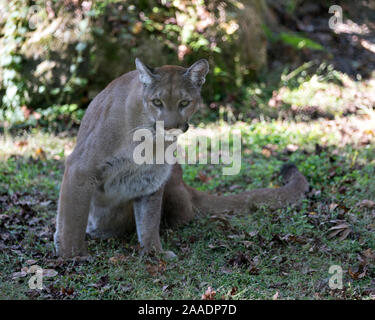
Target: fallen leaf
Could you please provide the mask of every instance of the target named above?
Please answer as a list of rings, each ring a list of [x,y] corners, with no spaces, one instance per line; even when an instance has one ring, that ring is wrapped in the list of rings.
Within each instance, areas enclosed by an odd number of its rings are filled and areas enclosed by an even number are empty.
[[[63,296],[72,295],[74,294],[74,288],[68,288],[62,287],[61,289],[61,293]]]
[[[370,247],[359,254],[357,258],[359,262],[359,266],[354,270],[350,267],[349,266],[348,273],[351,278],[355,279],[356,280],[365,277],[368,269],[368,267],[371,263],[375,262],[375,253]]]
[[[277,234],[274,234],[272,241],[274,241],[285,245],[291,243],[295,243],[306,244],[307,242],[307,240],[300,236],[296,236],[294,235],[288,234],[281,236]]]
[[[41,294],[42,293],[38,290],[33,289],[29,289],[26,293],[26,294],[29,298],[34,299],[38,298]]]
[[[241,252],[235,255],[235,256],[228,260],[228,264],[234,267],[248,267],[248,272],[253,275],[257,275],[259,274],[259,270],[257,267],[258,263],[259,265],[258,257],[254,257],[253,259],[250,258],[246,255]]]
[[[273,295],[272,299],[274,300],[278,300],[279,295],[279,291],[275,291],[277,292]]]
[[[210,218],[211,220],[220,222],[222,224],[221,228],[227,230],[231,230],[232,228],[232,227],[229,221],[224,217],[226,216],[220,215],[212,215]]]
[[[358,268],[357,271],[353,271],[349,266],[348,273],[352,279],[357,280],[362,278],[366,275],[367,269],[368,268]]]
[[[212,181],[212,177],[209,177],[201,171],[200,173],[199,171],[198,177],[201,182],[206,183],[210,181],[211,179]]]
[[[254,242],[250,241],[248,241],[244,240],[246,241],[241,241],[241,243],[246,247],[244,248],[249,248],[254,245]]]
[[[169,288],[169,286],[168,285],[164,285],[162,288],[162,292],[166,292]]]
[[[105,275],[100,277],[99,281],[98,281],[93,285],[98,288],[102,288],[106,286],[107,285],[109,280],[109,276],[107,275]]]
[[[339,224],[335,226],[330,228],[328,231],[333,231],[326,237],[330,239],[338,235],[339,235],[339,240],[341,240],[341,241],[347,238],[348,236],[352,231],[351,227],[348,223],[344,222],[345,223],[339,223]]]
[[[18,141],[14,143],[16,147],[22,148],[23,147],[28,145],[28,142],[26,141]]]
[[[363,200],[359,202],[358,201],[357,206],[358,206],[362,208],[365,208],[370,209],[375,207],[375,202],[370,200]]]
[[[119,254],[115,256],[109,258],[109,261],[113,264],[118,264],[118,263],[126,261],[126,256],[122,254]]]
[[[45,207],[49,206],[52,202],[51,200],[47,200],[47,201],[40,202],[39,205]]]
[[[330,212],[334,211],[338,206],[338,204],[336,203],[331,203],[329,206],[329,208]]]
[[[36,157],[42,160],[45,160],[46,158],[46,154],[44,150],[40,147],[35,151],[35,153]]]
[[[259,231],[257,230],[255,230],[250,232],[247,234],[251,237],[255,237],[254,236],[258,235]]]
[[[18,272],[16,272],[12,274],[12,278],[13,280],[18,278],[25,277],[26,277],[27,273],[28,272],[22,271]]]
[[[216,291],[210,286],[208,288],[202,296],[201,299],[204,300],[214,300],[216,295]]]
[[[375,261],[375,252],[370,248],[365,250],[361,253],[367,260],[371,261]]]
[[[59,274],[58,273],[56,270],[52,269],[43,269],[43,276],[46,277],[53,277]]]
[[[240,252],[241,253],[236,254],[235,256],[228,260],[229,265],[236,266],[250,265],[251,263],[251,259],[247,256]]]
[[[232,296],[236,295],[238,291],[238,287],[235,286],[234,288],[233,286],[230,292],[231,297]]]
[[[128,284],[124,285],[120,285],[120,287],[119,287],[122,292],[126,293],[132,291],[134,289],[132,285],[131,284]]]
[[[362,291],[362,295],[368,295],[375,296],[375,287],[371,288],[367,288]]]
[[[164,273],[166,269],[167,264],[165,260],[160,259],[157,263],[146,262],[146,269],[149,273],[151,276],[155,276],[159,273]]]

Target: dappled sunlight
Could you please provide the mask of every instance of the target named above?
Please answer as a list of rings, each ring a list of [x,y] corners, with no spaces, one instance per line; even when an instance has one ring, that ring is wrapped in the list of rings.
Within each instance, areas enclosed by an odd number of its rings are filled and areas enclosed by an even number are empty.
[[[19,156],[30,157],[43,160],[47,158],[57,160],[62,160],[71,153],[74,147],[76,139],[75,137],[70,137],[61,135],[56,135],[49,133],[45,133],[38,131],[31,133],[25,133],[14,136],[10,135],[0,135],[0,161],[6,161],[11,156],[17,155]]]

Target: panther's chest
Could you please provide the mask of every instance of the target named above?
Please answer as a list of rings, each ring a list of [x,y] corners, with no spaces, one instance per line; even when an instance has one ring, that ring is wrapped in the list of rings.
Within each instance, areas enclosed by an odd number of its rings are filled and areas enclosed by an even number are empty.
[[[136,166],[131,168],[127,167],[122,168],[106,182],[104,186],[104,192],[106,196],[112,199],[116,202],[131,200],[141,196],[145,196],[156,192],[168,179],[171,172],[171,166],[167,164],[162,164],[158,165],[152,164],[143,164],[145,165]]]

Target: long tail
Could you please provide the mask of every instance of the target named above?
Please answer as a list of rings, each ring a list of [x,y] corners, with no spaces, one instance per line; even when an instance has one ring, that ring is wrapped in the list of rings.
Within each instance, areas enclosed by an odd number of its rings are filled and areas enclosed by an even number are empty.
[[[277,188],[265,188],[246,191],[236,195],[218,196],[212,195],[196,190],[193,188],[185,185],[191,197],[193,208],[197,213],[214,214],[219,214],[227,212],[240,213],[247,213],[263,206],[275,209],[285,207],[300,200],[309,189],[309,185],[306,179],[298,170],[294,164],[285,164],[282,168],[280,173],[283,178],[284,186]]]

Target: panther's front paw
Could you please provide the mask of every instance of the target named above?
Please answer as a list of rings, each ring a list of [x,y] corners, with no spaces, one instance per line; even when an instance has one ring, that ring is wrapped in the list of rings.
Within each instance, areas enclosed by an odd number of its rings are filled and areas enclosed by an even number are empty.
[[[56,254],[58,256],[67,259],[75,257],[87,257],[88,255],[87,245],[84,241],[82,244],[78,245],[61,245],[61,243],[60,243],[56,246],[55,244]]]

